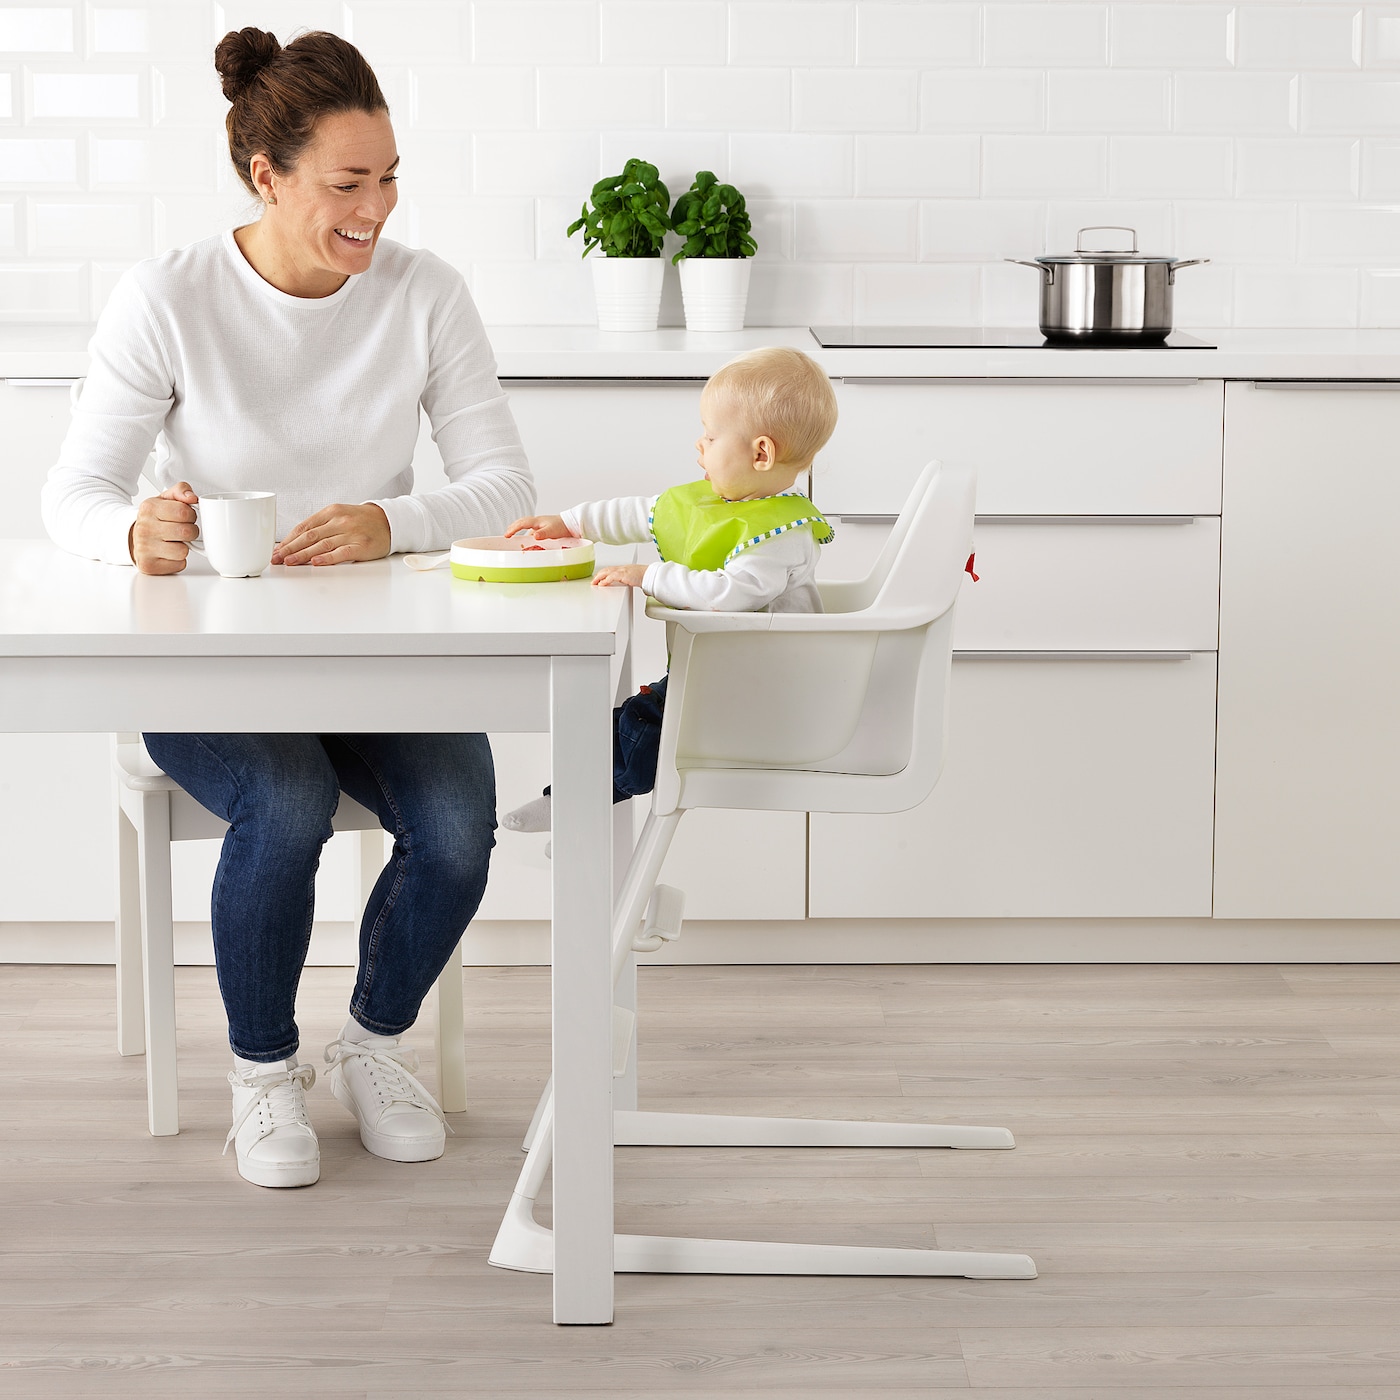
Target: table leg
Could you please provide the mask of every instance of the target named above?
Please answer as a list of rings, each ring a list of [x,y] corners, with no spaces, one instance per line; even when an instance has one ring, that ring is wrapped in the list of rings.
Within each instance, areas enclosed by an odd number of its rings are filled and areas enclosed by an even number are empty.
[[[555,1104],[553,1176],[554,1322],[596,1325],[611,1322],[613,1313],[612,1036],[610,937],[612,895],[611,698],[608,656],[572,656],[553,658],[551,690],[552,774],[552,964],[553,1081]]]

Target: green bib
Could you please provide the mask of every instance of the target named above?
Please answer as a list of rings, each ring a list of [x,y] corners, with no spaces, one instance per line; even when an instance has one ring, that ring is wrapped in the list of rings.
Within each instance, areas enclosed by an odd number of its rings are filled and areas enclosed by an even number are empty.
[[[703,479],[662,492],[654,506],[648,524],[662,560],[702,571],[718,570],[743,551],[789,530],[810,527],[818,544],[826,544],[835,534],[807,497],[790,494],[730,502],[717,495],[708,481]]]

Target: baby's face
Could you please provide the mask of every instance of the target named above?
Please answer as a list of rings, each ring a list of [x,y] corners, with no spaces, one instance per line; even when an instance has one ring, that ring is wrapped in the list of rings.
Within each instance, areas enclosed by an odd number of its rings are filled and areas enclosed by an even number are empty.
[[[697,462],[716,494],[727,500],[740,500],[755,495],[767,495],[773,491],[771,473],[754,469],[757,456],[754,440],[741,430],[735,412],[722,396],[704,393],[701,399],[702,433],[696,442]]]

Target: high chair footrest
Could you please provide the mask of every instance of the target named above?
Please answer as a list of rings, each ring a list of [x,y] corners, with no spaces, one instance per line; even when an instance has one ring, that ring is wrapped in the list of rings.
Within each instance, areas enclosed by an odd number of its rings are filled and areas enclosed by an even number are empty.
[[[618,1146],[897,1147],[938,1147],[980,1149],[1012,1149],[1016,1142],[1008,1129],[996,1127],[779,1118],[618,1110],[614,1111],[614,1143]]]

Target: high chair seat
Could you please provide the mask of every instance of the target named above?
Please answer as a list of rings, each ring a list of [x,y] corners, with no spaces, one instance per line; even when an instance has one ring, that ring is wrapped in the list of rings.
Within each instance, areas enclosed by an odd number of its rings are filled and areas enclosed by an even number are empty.
[[[687,613],[650,604],[648,615],[665,620],[671,661],[652,806],[614,903],[613,986],[630,974],[635,951],[657,948],[680,931],[680,895],[655,883],[679,820],[692,807],[885,814],[922,803],[936,785],[946,753],[954,607],[972,545],[975,478],[968,470],[942,469],[937,461],[927,464],[871,573],[863,581],[820,585],[824,613]],[[616,1235],[615,1269],[624,1272],[958,1275],[987,1278],[1033,1278],[1036,1265],[1027,1255]],[[1011,1133],[996,1127],[821,1121],[618,1110],[614,1113],[615,1144],[719,1146],[913,1146],[1004,1149],[1015,1147]],[[501,1267],[549,1273],[553,1267],[553,1234],[534,1220],[533,1207],[551,1161],[553,1097],[547,1085],[526,1136],[527,1158],[489,1259]],[[631,1051],[633,1017],[620,1007],[615,1017],[615,1072],[624,1073]]]
[[[113,736],[117,869],[116,971],[118,1052],[123,1055],[146,1054],[149,1131],[158,1137],[179,1132],[175,1014],[173,917],[171,883],[171,844],[176,841],[221,838],[228,824],[198,803],[154,762],[137,733]],[[466,1109],[462,987],[462,949],[460,943],[437,981],[436,1048],[441,1106],[446,1113]],[[383,832],[377,815],[342,793],[332,823],[334,830],[360,832],[360,905],[367,902],[384,863]]]

